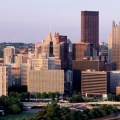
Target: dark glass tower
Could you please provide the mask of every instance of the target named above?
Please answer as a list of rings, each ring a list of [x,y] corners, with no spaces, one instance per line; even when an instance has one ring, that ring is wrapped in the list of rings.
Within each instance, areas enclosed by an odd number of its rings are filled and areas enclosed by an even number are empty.
[[[81,41],[86,43],[90,43],[94,45],[93,46],[97,51],[99,47],[99,12],[97,11],[81,11]]]

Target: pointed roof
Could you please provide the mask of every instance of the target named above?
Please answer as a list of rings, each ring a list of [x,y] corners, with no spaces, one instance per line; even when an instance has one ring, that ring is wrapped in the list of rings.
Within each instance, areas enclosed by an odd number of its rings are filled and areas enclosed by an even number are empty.
[[[54,34],[52,34],[51,32],[49,33],[48,34],[44,41],[45,44],[49,44],[52,40],[53,43],[57,41],[56,40],[54,36],[56,35]]]

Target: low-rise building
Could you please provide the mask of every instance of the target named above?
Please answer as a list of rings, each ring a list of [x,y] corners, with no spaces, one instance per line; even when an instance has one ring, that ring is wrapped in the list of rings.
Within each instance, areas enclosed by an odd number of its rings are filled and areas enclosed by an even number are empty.
[[[86,71],[82,71],[81,74],[81,91],[82,95],[91,94],[97,94],[95,95],[100,94],[105,94],[109,93],[110,81],[109,83],[110,77],[110,76],[109,72],[102,71],[88,70]]]

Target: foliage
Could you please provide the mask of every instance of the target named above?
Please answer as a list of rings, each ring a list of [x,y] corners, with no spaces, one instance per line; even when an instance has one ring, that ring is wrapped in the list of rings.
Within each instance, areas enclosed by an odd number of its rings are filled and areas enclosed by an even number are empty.
[[[9,109],[10,109],[10,113],[15,114],[17,114],[21,112],[20,107],[16,104],[12,104],[14,105],[11,105]]]
[[[44,91],[41,95],[42,98],[48,98],[48,94],[45,92]]]
[[[51,98],[54,102],[55,98],[59,101],[60,93],[56,92],[55,93],[51,92],[47,93],[46,92],[40,93],[38,92],[30,94],[29,92],[10,92],[9,95],[9,97],[13,97],[18,99],[19,101],[23,102],[27,101],[27,102],[31,100],[30,98],[35,98],[33,99],[40,98],[41,98],[42,101],[42,99]]]
[[[36,98],[41,98],[41,93],[37,92],[36,94]]]
[[[71,100],[70,98],[70,102],[74,102],[75,103],[80,102],[84,102],[84,99],[83,99],[81,94],[73,94]]]
[[[110,105],[106,106],[108,105],[101,105],[97,108],[94,108],[90,110],[91,109],[86,109],[82,112],[80,111],[70,110],[70,109],[66,107],[60,108],[59,104],[58,106],[57,103],[53,102],[53,103],[48,105],[47,107],[40,111],[38,113],[35,117],[30,118],[29,120],[42,120],[40,119],[49,120],[86,120],[96,118],[98,118],[108,115],[115,113],[117,109],[114,107]]]
[[[16,97],[16,93],[11,93],[10,96],[1,96],[0,99],[0,108],[3,109],[6,114],[8,113],[11,114],[15,114],[20,113],[23,109],[23,104],[18,101],[20,100]]]
[[[119,103],[120,99],[120,94],[117,95],[113,94],[108,94],[108,100],[111,101],[118,101]]]

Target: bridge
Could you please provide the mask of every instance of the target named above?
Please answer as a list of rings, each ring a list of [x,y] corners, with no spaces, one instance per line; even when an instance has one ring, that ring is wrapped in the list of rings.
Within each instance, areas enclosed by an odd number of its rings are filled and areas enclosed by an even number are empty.
[[[35,108],[41,108],[45,106],[47,106],[48,103],[38,102],[22,102],[25,107],[26,108],[30,108],[28,109]]]

